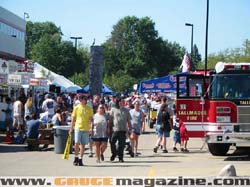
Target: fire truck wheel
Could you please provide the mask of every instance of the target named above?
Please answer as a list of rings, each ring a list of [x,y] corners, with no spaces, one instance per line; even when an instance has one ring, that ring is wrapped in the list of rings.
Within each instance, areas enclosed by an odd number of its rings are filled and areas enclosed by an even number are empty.
[[[230,144],[222,143],[208,143],[208,147],[211,154],[215,156],[226,156],[230,146]]]

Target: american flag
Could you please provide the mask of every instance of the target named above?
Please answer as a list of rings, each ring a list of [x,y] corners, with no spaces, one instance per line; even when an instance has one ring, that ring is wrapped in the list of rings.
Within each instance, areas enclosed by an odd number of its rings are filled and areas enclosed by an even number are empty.
[[[182,63],[180,67],[182,70],[182,72],[189,72],[190,70],[190,59],[187,53],[186,53],[183,58]]]

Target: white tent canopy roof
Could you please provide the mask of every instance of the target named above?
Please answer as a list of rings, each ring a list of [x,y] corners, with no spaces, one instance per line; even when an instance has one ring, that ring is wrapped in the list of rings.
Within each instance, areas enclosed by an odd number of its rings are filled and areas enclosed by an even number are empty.
[[[75,90],[81,89],[81,87],[77,85],[76,85],[71,81],[65,77],[61,75],[59,75],[51,71],[39,64],[40,63],[35,62],[34,65],[34,70],[35,78],[44,78],[48,79],[48,84],[53,84],[57,86],[60,86],[62,91],[75,92],[77,91]]]

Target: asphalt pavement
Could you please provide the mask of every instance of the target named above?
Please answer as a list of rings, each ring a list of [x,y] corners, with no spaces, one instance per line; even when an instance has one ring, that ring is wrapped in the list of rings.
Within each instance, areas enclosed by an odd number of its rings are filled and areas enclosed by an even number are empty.
[[[217,176],[220,170],[225,166],[232,163],[236,169],[237,175],[244,176],[250,176],[249,164],[250,158],[247,156],[232,156],[216,157],[211,155],[208,151],[206,146],[203,146],[203,140],[199,138],[191,138],[188,143],[190,153],[174,152],[172,149],[172,141],[173,133],[167,143],[169,153],[164,153],[160,150],[155,154],[153,150],[157,137],[153,129],[146,129],[145,134],[141,135],[139,139],[139,156],[132,158],[127,154],[125,154],[124,163],[119,163],[117,158],[114,162],[110,162],[110,145],[104,155],[105,159],[104,162],[96,163],[96,157],[90,158],[88,156],[89,152],[88,148],[83,159],[84,163],[83,167],[73,165],[74,154],[70,155],[69,160],[62,160],[62,154],[56,154],[54,151],[54,145],[50,145],[48,149],[43,151],[27,151],[26,145],[12,144],[4,144],[4,134],[1,134],[0,147],[0,176],[116,176],[140,176],[144,177],[173,176]]]

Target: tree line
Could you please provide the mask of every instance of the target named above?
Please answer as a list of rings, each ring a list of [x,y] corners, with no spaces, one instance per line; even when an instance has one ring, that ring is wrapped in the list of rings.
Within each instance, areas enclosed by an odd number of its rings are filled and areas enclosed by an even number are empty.
[[[113,27],[110,36],[102,45],[104,53],[104,58],[103,81],[114,90],[118,92],[127,91],[131,91],[134,84],[138,83],[143,80],[164,76],[180,72],[179,67],[187,50],[176,42],[171,42],[159,36],[154,23],[149,17],[138,18],[134,16],[126,16],[118,21]],[[68,78],[77,84],[82,86],[88,83],[90,53],[88,48],[80,45],[76,49],[72,41],[68,41],[62,40],[63,33],[60,28],[51,22],[35,22],[35,23],[28,21],[26,29],[26,58],[38,62],[50,70]],[[249,57],[250,51],[250,43],[247,39],[242,48],[229,50],[215,54],[209,55],[208,60],[208,67],[214,67],[215,61],[224,61],[231,59],[235,61],[241,57],[246,56],[245,60],[250,61]],[[204,62],[201,61],[201,56],[196,45],[194,43],[193,52],[191,59],[191,70],[203,67]]]

